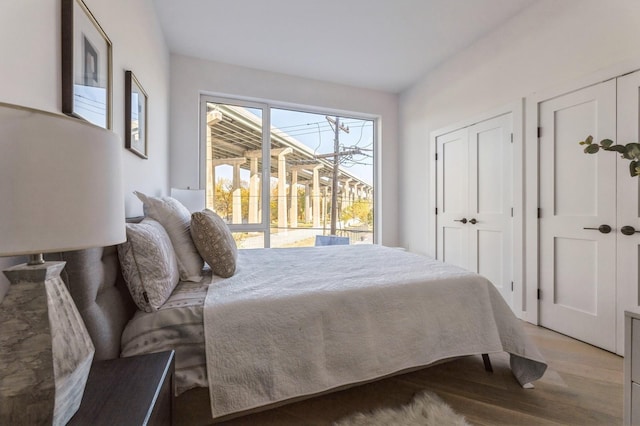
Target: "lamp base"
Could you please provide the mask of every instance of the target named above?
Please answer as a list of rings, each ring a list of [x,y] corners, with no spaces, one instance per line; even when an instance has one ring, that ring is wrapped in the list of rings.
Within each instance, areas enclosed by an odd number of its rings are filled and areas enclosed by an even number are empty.
[[[12,267],[4,271],[11,285],[0,307],[0,363],[3,367],[0,371],[0,424],[66,424],[79,407],[95,350],[81,318],[60,276],[65,262],[46,262],[41,265],[30,266],[25,264]]]

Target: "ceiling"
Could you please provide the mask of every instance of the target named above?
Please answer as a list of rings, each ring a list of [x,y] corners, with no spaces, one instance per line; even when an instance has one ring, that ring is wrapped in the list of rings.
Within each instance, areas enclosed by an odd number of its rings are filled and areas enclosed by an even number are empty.
[[[153,0],[170,52],[225,63],[319,80],[395,93],[399,93],[416,82],[429,71],[505,22],[536,0],[224,0]]]

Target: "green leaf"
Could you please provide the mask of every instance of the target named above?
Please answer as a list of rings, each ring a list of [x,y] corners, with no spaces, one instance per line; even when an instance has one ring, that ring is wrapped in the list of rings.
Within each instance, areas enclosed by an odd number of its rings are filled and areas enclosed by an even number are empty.
[[[614,145],[608,148],[603,148],[604,150],[609,151],[614,151],[623,154],[625,154],[625,147],[621,145]]]
[[[585,144],[590,145],[591,145],[593,141],[593,137],[590,135],[584,140]]]
[[[636,143],[630,143],[626,145],[625,146],[625,152],[624,157],[631,160],[640,160],[640,144]]]
[[[614,143],[613,140],[609,139],[603,139],[600,143],[602,147],[607,148],[609,148]]]
[[[585,147],[584,152],[588,154],[594,154],[598,152],[600,148],[597,144],[590,144]]]

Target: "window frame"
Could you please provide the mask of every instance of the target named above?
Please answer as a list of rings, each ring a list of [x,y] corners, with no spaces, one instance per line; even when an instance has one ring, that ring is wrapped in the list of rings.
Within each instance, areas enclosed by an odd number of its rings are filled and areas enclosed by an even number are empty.
[[[364,113],[354,113],[333,109],[326,109],[303,105],[294,105],[262,100],[258,101],[212,94],[200,93],[199,105],[200,128],[199,137],[199,167],[200,171],[199,176],[200,188],[206,188],[207,176],[206,154],[207,118],[207,103],[217,103],[262,110],[262,141],[261,200],[261,223],[251,224],[228,224],[230,232],[259,232],[263,234],[264,248],[270,248],[271,244],[270,207],[271,195],[270,191],[271,149],[271,109],[281,109],[321,115],[336,115],[351,119],[372,121],[373,151],[373,213],[374,217],[373,232],[373,244],[380,244],[382,228],[381,205],[380,157],[379,159],[380,145],[379,140],[381,121],[379,116],[368,115]]]

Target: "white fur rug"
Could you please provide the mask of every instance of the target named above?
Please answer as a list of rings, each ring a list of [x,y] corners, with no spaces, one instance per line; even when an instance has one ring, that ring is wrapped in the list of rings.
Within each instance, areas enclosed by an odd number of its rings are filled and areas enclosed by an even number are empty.
[[[358,413],[342,419],[334,423],[334,426],[430,426],[471,426],[463,416],[456,413],[434,393],[426,391],[417,394],[411,402],[405,406],[396,409],[390,408],[381,409],[366,413]]]

